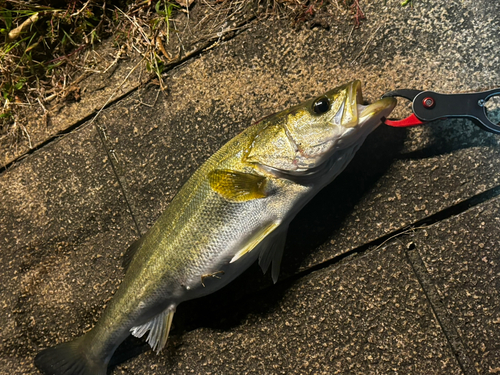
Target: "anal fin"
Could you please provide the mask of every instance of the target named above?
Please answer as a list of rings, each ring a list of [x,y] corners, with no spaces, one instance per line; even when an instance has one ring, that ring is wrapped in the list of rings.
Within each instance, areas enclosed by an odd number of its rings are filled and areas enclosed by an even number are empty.
[[[270,235],[268,239],[266,244],[264,244],[259,255],[259,264],[264,274],[266,273],[272,262],[272,278],[274,283],[276,283],[278,279],[279,275],[281,262],[285,246],[288,228],[288,225],[283,225]]]
[[[175,311],[175,307],[171,306],[146,323],[142,325],[134,327],[130,330],[132,335],[139,338],[149,331],[148,336],[146,340],[154,351],[158,354],[164,347],[167,341],[173,318]]]

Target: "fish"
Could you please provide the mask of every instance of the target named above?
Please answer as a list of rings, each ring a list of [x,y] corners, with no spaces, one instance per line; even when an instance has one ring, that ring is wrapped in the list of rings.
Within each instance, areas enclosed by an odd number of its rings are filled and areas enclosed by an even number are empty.
[[[35,358],[35,365],[45,374],[66,375],[105,375],[109,361],[120,343],[131,334],[137,337],[147,336],[146,341],[158,354],[166,344],[176,308],[182,302],[204,296],[219,290],[245,271],[253,263],[258,261],[264,273],[270,270],[273,281],[277,282],[289,224],[299,211],[324,187],[333,181],[349,163],[368,135],[386,118],[396,105],[396,99],[389,97],[364,105],[360,81],[353,81],[300,104],[264,118],[249,127],[224,145],[194,172],[153,226],[126,251],[123,260],[126,276],[96,324],[90,331],[72,341],[42,350]]]

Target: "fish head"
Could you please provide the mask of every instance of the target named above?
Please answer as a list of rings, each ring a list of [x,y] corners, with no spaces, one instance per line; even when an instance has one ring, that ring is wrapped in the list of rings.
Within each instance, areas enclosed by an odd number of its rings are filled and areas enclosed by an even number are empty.
[[[307,174],[319,168],[338,151],[362,143],[368,134],[372,132],[393,109],[396,104],[396,99],[390,97],[382,99],[368,105],[364,105],[362,95],[360,81],[353,81],[284,111],[275,114],[264,119],[260,132],[256,134],[246,154],[246,161],[257,164],[269,171],[299,176]]]

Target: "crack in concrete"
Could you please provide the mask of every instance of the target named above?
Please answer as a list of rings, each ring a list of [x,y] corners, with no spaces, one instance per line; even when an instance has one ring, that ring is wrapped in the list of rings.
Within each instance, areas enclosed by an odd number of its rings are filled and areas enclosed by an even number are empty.
[[[478,373],[473,362],[468,355],[465,345],[453,322],[453,320],[448,313],[428,272],[421,257],[417,250],[414,248],[405,250],[408,262],[411,266],[416,277],[420,285],[434,315],[460,367],[464,374],[477,375]]]

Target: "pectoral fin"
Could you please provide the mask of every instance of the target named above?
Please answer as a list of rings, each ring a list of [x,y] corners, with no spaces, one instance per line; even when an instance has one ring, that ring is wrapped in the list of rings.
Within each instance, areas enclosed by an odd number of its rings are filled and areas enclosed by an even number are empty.
[[[150,332],[146,340],[154,351],[158,354],[166,344],[175,311],[175,307],[171,306],[148,322],[142,325],[134,327],[130,330],[132,335],[139,338],[143,336],[148,331]]]
[[[229,263],[233,263],[251,251],[264,240],[265,237],[267,236],[279,226],[279,223],[273,222],[262,228],[251,236],[245,244],[233,257]]]
[[[281,262],[285,245],[288,228],[288,225],[283,225],[270,235],[268,241],[261,250],[259,257],[259,264],[264,274],[266,273],[272,262],[272,277],[274,284],[278,280]]]
[[[243,202],[255,199],[263,198],[267,196],[266,191],[265,193],[267,180],[265,177],[254,174],[246,173],[230,170],[215,170],[208,173],[209,182],[212,189],[228,200],[238,202]]]

